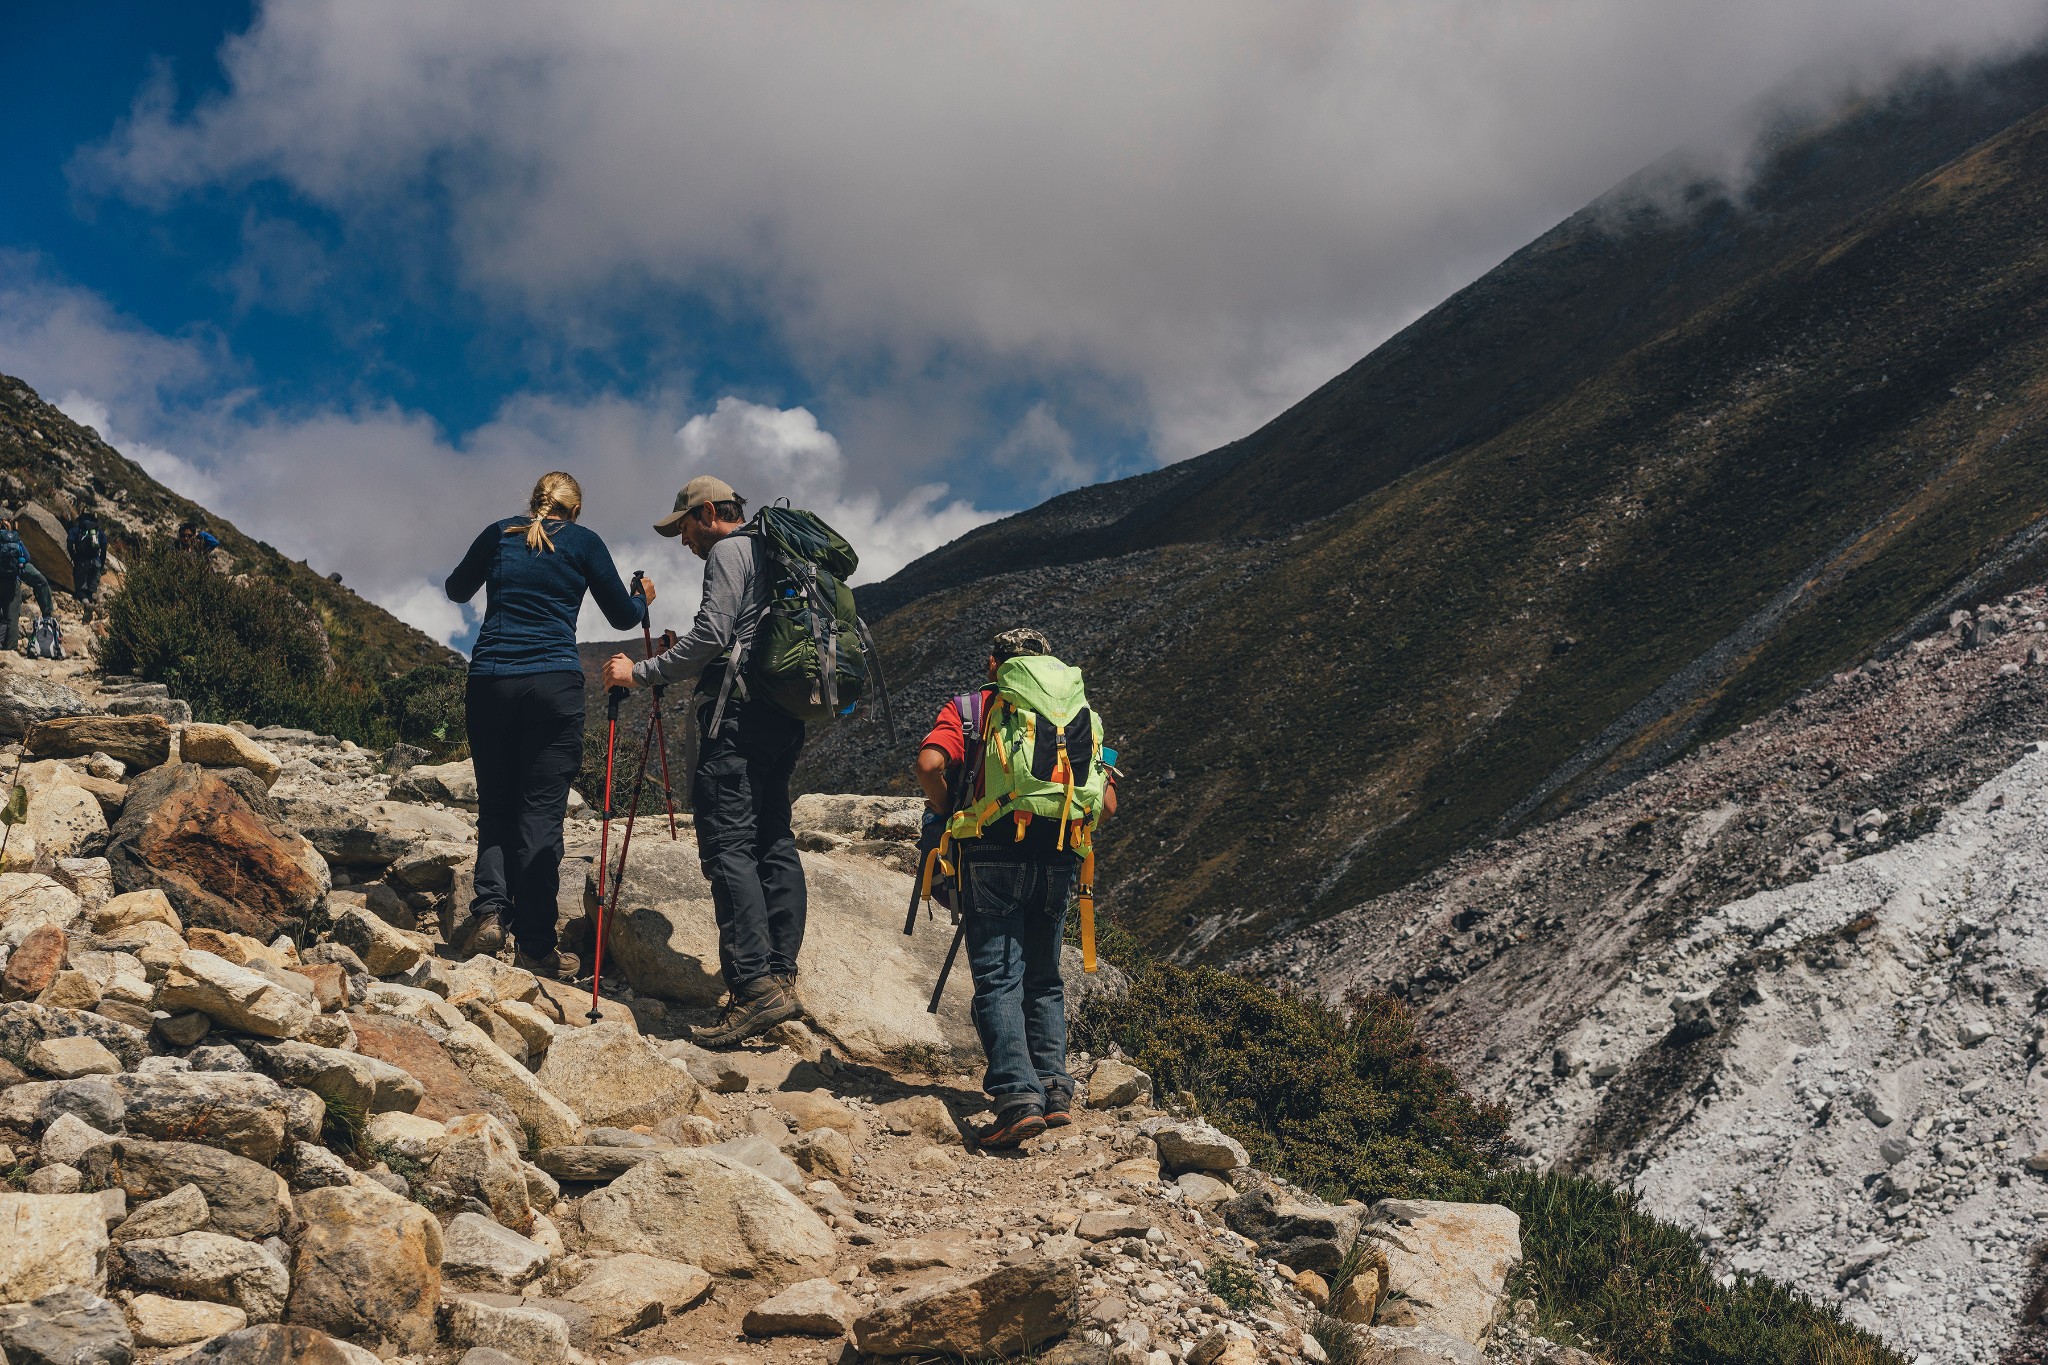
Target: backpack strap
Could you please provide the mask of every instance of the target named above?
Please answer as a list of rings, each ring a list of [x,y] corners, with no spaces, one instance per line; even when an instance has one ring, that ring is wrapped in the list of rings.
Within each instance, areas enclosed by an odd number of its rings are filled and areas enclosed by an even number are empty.
[[[746,615],[736,618],[734,629],[735,642],[728,659],[726,671],[719,688],[710,723],[709,736],[715,738],[721,733],[728,700],[736,687],[742,701],[749,699],[749,693],[741,674],[764,619],[772,604],[750,604],[742,612],[751,614],[751,627]],[[756,518],[734,534],[754,537],[757,546],[756,581],[763,567],[758,561],[761,554],[765,554],[772,565],[779,562],[771,543],[760,533],[758,512]]]

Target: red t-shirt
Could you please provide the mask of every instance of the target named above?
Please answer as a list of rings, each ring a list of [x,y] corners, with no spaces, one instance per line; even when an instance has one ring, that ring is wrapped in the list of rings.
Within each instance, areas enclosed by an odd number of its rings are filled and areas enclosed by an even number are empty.
[[[967,755],[967,741],[963,717],[957,705],[957,699],[950,699],[941,707],[932,729],[923,741],[923,747],[939,748],[945,754],[949,765],[964,763]],[[993,701],[994,688],[985,688],[982,692],[982,703],[984,714]]]

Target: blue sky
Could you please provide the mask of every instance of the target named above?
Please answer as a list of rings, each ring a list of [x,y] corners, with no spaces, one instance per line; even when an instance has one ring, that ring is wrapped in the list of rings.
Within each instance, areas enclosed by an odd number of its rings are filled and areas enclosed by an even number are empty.
[[[586,482],[587,518],[627,561],[665,573],[686,610],[697,575],[646,527],[700,463],[759,498],[787,493],[843,524],[876,577],[992,516],[1079,484],[1153,468],[1245,434],[1595,193],[1679,144],[1739,182],[1748,132],[1763,111],[1872,89],[1907,64],[1999,54],[2041,33],[2041,1],[1741,0],[1646,7],[1628,0],[976,5],[414,4],[399,0],[0,5],[0,96],[8,192],[0,198],[0,369],[19,375],[179,489],[459,645],[475,625],[436,585],[483,519],[515,510],[540,471],[568,467]]]

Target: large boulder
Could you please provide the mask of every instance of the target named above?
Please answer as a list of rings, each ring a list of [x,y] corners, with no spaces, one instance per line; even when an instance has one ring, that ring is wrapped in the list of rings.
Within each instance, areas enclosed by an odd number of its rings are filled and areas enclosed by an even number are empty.
[[[16,1365],[128,1365],[133,1358],[134,1341],[121,1308],[90,1290],[73,1286],[25,1303],[0,1305],[0,1357]]]
[[[69,593],[75,587],[69,554],[67,529],[56,513],[35,501],[27,501],[16,511],[16,527],[33,563],[49,580],[53,588]]]
[[[266,1324],[227,1333],[210,1340],[183,1359],[199,1365],[380,1365],[379,1358],[371,1352],[306,1327]]]
[[[295,822],[328,862],[364,870],[383,869],[417,843],[426,839],[460,842],[474,839],[474,831],[462,815],[404,801],[379,801],[363,809],[293,802],[291,812]]]
[[[582,1125],[575,1112],[545,1088],[533,1076],[478,1027],[465,1021],[448,1032],[442,1041],[451,1057],[475,1085],[494,1094],[513,1113],[518,1131],[528,1135],[534,1148],[574,1144],[580,1139]]]
[[[183,725],[179,733],[179,753],[182,761],[208,767],[244,769],[256,776],[266,790],[274,786],[281,771],[281,762],[273,753],[229,726],[198,722]]]
[[[857,1319],[853,1326],[855,1344],[863,1354],[885,1356],[928,1355],[972,1359],[1016,1355],[1067,1333],[1078,1320],[1079,1276],[1071,1259],[1034,1258],[1007,1264],[977,1276],[953,1278],[896,1293]]]
[[[121,1138],[94,1148],[85,1157],[84,1173],[100,1187],[122,1189],[130,1201],[153,1200],[170,1195],[186,1184],[197,1186],[206,1201],[209,1229],[233,1237],[255,1240],[271,1236],[284,1227],[291,1210],[289,1186],[277,1172],[244,1157],[196,1143]]]
[[[1387,1259],[1387,1296],[1376,1321],[1387,1326],[1432,1330],[1479,1346],[1488,1339],[1503,1307],[1506,1281],[1521,1261],[1520,1219],[1513,1211],[1500,1205],[1385,1199],[1373,1204],[1362,1234],[1375,1242]]]
[[[203,1143],[270,1166],[283,1148],[290,1108],[283,1089],[269,1077],[243,1072],[182,1071],[124,1075],[113,1083],[125,1102],[127,1132],[138,1138]]]
[[[516,1140],[500,1121],[488,1114],[462,1114],[446,1124],[436,1153],[427,1166],[427,1178],[462,1195],[480,1200],[501,1224],[523,1231],[532,1229],[534,1214],[526,1173]]]
[[[922,920],[912,937],[902,933],[909,878],[874,859],[852,855],[804,853],[809,908],[798,993],[814,1023],[853,1056],[880,1061],[904,1053],[956,1050],[973,1055],[978,1047],[967,1008],[973,987],[968,972],[955,970],[937,1017],[924,1008],[952,937],[949,926]],[[607,914],[605,963],[641,993],[693,1006],[715,1005],[725,987],[718,971],[717,931],[711,900],[692,836],[635,841],[616,911]],[[595,867],[586,875],[586,903],[594,898]]]
[[[139,1064],[150,1052],[148,1035],[140,1029],[96,1013],[44,1006],[28,1000],[0,1004],[0,1059],[26,1066],[28,1055],[38,1042],[67,1037],[89,1037],[101,1043],[129,1069]]]
[[[392,783],[391,796],[404,800],[419,802],[443,802],[474,808],[478,802],[478,790],[472,760],[463,760],[439,765],[417,765],[410,768]]]
[[[158,987],[157,1008],[168,1011],[198,1010],[226,1027],[264,1037],[288,1039],[304,1034],[321,1013],[309,990],[303,994],[284,983],[246,967],[240,967],[215,954],[194,949],[181,954]]]
[[[0,874],[0,946],[17,947],[27,935],[44,924],[67,930],[79,919],[84,907],[76,894],[53,879],[38,873],[9,871]]]
[[[1262,1254],[1299,1270],[1310,1270],[1326,1275],[1338,1270],[1358,1233],[1361,1210],[1354,1206],[1335,1206],[1296,1200],[1267,1189],[1255,1189],[1234,1198],[1220,1207],[1229,1228],[1256,1243]]]
[[[145,774],[131,786],[128,802],[112,831],[107,853],[118,889],[130,892],[157,885],[167,893],[187,924],[244,932],[267,943],[280,934],[303,930],[312,912],[323,907],[331,883],[327,865],[314,846],[283,822],[257,777],[241,769],[206,769],[194,764],[180,764]]]
[[[402,1353],[421,1353],[433,1347],[444,1243],[440,1226],[423,1207],[377,1187],[367,1185],[314,1190],[300,1197],[297,1208],[306,1225],[296,1247],[287,1317],[290,1321]]]
[[[87,1194],[31,1194],[0,1192],[0,1303],[24,1302],[73,1286],[99,1291],[105,1284],[104,1254],[109,1242],[98,1196]]]
[[[425,1094],[413,1112],[423,1118],[445,1123],[461,1114],[490,1113],[518,1132],[519,1114],[494,1092],[474,1083],[443,1044],[419,1024],[386,1015],[350,1012],[346,1017],[355,1036],[357,1053],[388,1064],[418,1080]]]
[[[399,1067],[361,1053],[291,1041],[254,1045],[254,1058],[267,1073],[283,1083],[313,1091],[327,1101],[368,1114],[397,1110],[411,1112],[417,1109],[426,1092],[420,1081]]]
[[[444,1251],[442,1269],[445,1278],[456,1283],[513,1291],[543,1273],[552,1258],[547,1248],[480,1214],[466,1211],[455,1216],[444,1229]]]
[[[656,1124],[672,1115],[694,1111],[702,1099],[702,1092],[685,1067],[665,1060],[629,1021],[605,1021],[563,1032],[552,1044],[547,1057],[536,1074],[540,1083],[567,1104],[588,1125],[624,1127]]]
[[[37,724],[26,736],[25,757],[31,760],[73,758],[103,752],[125,764],[131,773],[163,765],[169,757],[172,729],[161,716],[144,714],[127,716],[87,715],[57,717]]]
[[[39,858],[48,863],[75,856],[108,832],[108,826],[101,802],[90,792],[75,784],[53,783],[38,791],[29,801],[25,827],[34,840]]]
[[[63,717],[90,714],[95,708],[79,693],[69,687],[31,672],[17,660],[0,660],[0,736],[12,738],[21,736],[28,726]]]
[[[582,1201],[580,1221],[596,1246],[690,1263],[716,1274],[748,1274],[812,1262],[832,1255],[837,1245],[829,1229],[811,1209],[765,1175],[726,1156],[697,1149],[673,1149],[643,1163]]]
[[[285,1267],[260,1245],[206,1231],[194,1231],[173,1237],[124,1241],[118,1251],[125,1279],[142,1288],[239,1307],[251,1321],[274,1321],[284,1312],[290,1277]]]
[[[667,1316],[682,1311],[704,1297],[711,1289],[712,1275],[697,1266],[632,1252],[602,1259],[562,1298],[590,1313],[594,1332],[603,1338],[620,1335],[654,1325]]]

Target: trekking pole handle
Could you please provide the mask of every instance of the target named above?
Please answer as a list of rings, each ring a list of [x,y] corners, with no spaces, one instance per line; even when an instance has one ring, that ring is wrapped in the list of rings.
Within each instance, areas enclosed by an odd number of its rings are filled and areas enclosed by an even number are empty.
[[[615,721],[618,717],[622,704],[630,694],[630,689],[622,688],[613,688],[608,692],[607,707],[608,718]]]

